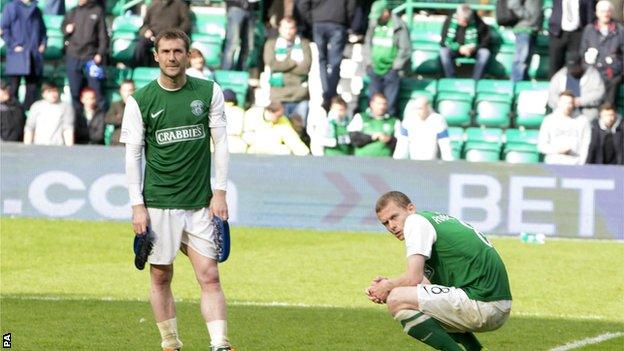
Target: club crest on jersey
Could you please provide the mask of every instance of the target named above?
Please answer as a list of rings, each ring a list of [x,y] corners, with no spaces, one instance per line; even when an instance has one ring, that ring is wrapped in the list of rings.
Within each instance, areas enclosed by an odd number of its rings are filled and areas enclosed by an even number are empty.
[[[193,100],[190,105],[192,113],[196,116],[201,116],[204,112],[205,111],[205,107],[203,101],[199,100]]]

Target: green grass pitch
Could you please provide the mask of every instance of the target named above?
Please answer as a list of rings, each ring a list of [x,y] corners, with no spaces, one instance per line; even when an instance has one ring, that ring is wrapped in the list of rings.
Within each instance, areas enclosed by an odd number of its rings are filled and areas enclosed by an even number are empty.
[[[233,227],[231,258],[220,267],[223,285],[229,304],[229,335],[237,350],[427,350],[426,346],[405,335],[383,308],[368,301],[362,291],[376,275],[396,275],[404,269],[404,245],[389,235]],[[147,299],[149,278],[147,271],[137,271],[133,265],[131,226],[127,223],[64,221],[2,218],[0,222],[0,332],[12,334],[13,350],[159,350],[159,337]],[[608,333],[624,333],[624,244],[611,241],[549,240],[545,245],[525,244],[514,238],[493,238],[493,242],[507,265],[514,301],[512,316],[505,326],[497,331],[477,335],[489,350],[546,350],[572,342]],[[186,257],[180,254],[177,259],[173,287],[177,302],[180,335],[186,350],[208,350],[207,331],[199,313],[197,285]],[[624,337],[620,336],[582,349],[587,350],[624,350]]]

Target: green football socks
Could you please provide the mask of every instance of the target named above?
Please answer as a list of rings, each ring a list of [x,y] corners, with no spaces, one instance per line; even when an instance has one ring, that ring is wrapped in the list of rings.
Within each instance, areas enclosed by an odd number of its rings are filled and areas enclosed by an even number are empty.
[[[467,351],[481,351],[483,347],[482,346],[476,337],[473,333],[468,332],[466,333],[449,333],[450,336],[458,343],[464,346]]]
[[[449,351],[464,351],[462,347],[443,329],[437,321],[421,312],[412,310],[401,310],[396,314],[395,319],[400,322],[403,327],[405,332],[410,336],[438,350]]]

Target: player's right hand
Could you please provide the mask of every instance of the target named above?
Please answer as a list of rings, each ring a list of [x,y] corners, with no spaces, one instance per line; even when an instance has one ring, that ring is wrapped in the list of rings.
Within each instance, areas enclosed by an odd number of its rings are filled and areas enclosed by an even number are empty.
[[[143,204],[138,205],[131,206],[133,211],[132,218],[132,223],[133,229],[135,233],[141,235],[147,233],[147,227],[149,223],[149,215],[146,208]]]

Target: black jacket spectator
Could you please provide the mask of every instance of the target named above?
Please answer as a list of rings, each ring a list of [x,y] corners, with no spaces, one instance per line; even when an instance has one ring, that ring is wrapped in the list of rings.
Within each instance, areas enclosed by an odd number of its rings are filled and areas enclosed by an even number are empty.
[[[88,60],[98,53],[105,61],[108,50],[109,40],[105,20],[104,10],[94,2],[89,0],[85,5],[76,7],[66,14],[63,21],[62,26],[63,31],[66,37],[66,53],[78,59]],[[74,30],[69,34],[66,29],[68,23],[74,23]]]
[[[480,16],[475,12],[473,11],[472,15],[468,23],[475,23],[477,28],[477,35],[478,39],[477,49],[488,48],[490,43],[490,33],[488,25],[484,23]],[[448,16],[443,26],[442,33],[441,46],[446,47],[445,42],[447,36],[450,23],[452,19],[452,16]],[[457,26],[457,32],[455,37],[455,41],[461,44],[465,44],[464,40],[465,36],[465,32],[467,27]]]
[[[591,164],[615,164],[624,165],[624,131],[621,118],[617,118],[614,125],[609,131],[605,126],[601,124],[599,119],[592,121],[591,139],[586,163]]]
[[[315,22],[330,22],[340,24],[349,27],[355,13],[355,8],[356,0],[303,0],[298,2],[297,3],[297,7],[303,18],[310,25]]]
[[[0,126],[0,138],[4,141],[10,141],[21,142],[23,139],[23,135],[26,117],[20,104],[14,98],[9,98],[9,100],[0,103],[0,115],[1,119]]]
[[[180,29],[186,33],[190,33],[191,27],[190,11],[188,6],[181,0],[157,0],[152,3],[145,16],[143,25],[140,30],[140,34],[142,37],[147,29],[151,30],[156,37],[163,30],[174,28]]]
[[[553,6],[551,16],[549,19],[548,30],[550,34],[559,37],[562,31],[561,24],[563,10],[562,9],[562,0],[553,0]],[[579,6],[580,28],[584,28],[585,26],[593,21],[595,12],[595,0],[579,0]]]
[[[75,144],[104,144],[104,129],[105,111],[98,109],[95,112],[91,120],[88,122],[85,116],[84,109],[79,109],[76,114],[75,127]]]

